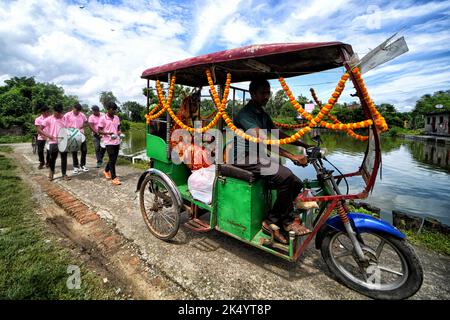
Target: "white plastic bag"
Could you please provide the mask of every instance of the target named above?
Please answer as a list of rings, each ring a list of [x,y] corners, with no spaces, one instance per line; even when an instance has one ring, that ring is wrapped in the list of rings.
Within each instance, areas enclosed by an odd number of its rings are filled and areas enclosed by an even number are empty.
[[[212,199],[213,186],[215,177],[215,166],[211,164],[211,166],[204,168],[199,169],[195,171],[189,176],[188,181],[188,188],[193,198],[207,204],[211,203]]]

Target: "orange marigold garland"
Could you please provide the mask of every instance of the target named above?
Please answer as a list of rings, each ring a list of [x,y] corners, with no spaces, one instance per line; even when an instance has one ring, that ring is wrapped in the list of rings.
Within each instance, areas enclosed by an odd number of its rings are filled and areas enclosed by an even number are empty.
[[[285,124],[274,122],[275,125],[284,128],[302,128],[290,137],[278,140],[263,139],[246,134],[235,126],[226,112],[226,108],[231,82],[231,74],[227,72],[227,78],[223,95],[222,100],[220,99],[213,82],[210,70],[206,68],[206,73],[210,89],[210,93],[218,110],[214,112],[206,118],[210,118],[216,112],[214,119],[206,126],[201,128],[193,128],[186,125],[176,116],[170,107],[173,97],[175,81],[175,76],[172,77],[167,101],[164,100],[161,85],[159,81],[156,82],[159,104],[146,115],[147,125],[152,120],[160,116],[166,110],[173,120],[182,128],[192,132],[198,132],[202,133],[215,126],[220,118],[223,118],[228,127],[237,135],[245,139],[255,143],[263,142],[265,144],[288,144],[297,140],[306,133],[310,131],[312,127],[319,125],[328,129],[345,131],[354,138],[363,141],[367,140],[368,137],[359,135],[353,132],[354,129],[366,128],[373,124],[373,120],[366,120],[354,123],[343,124],[337,119],[329,114],[344,90],[345,84],[349,77],[349,73],[345,73],[340,80],[327,104],[322,107],[313,89],[311,89],[311,93],[314,99],[320,108],[319,113],[314,117],[303,109],[303,108],[296,100],[291,91],[282,77],[278,78],[284,91],[288,97],[292,105],[303,118],[307,119],[310,123],[293,125]],[[361,88],[363,97],[375,119],[375,125],[382,131],[386,131],[388,128],[386,121],[378,111],[369,96],[359,71],[356,67],[352,72]],[[322,121],[323,117],[328,117],[333,123]],[[162,108],[155,114],[156,110],[162,105]]]
[[[344,73],[334,91],[331,98],[327,101],[329,102],[323,106],[320,110],[316,117],[310,121],[310,126],[315,126],[321,122],[324,116],[326,116],[331,110],[341,95],[345,87],[345,84],[349,77],[349,73]]]
[[[175,83],[176,79],[175,74],[171,79],[167,102],[164,98],[160,81],[158,79],[156,82],[157,94],[159,102],[163,107],[160,111],[155,114],[151,113],[155,110],[153,110],[146,115],[146,121],[147,125],[149,125],[151,120],[153,120],[161,116],[170,106],[172,102],[173,98]]]
[[[342,130],[345,130],[348,135],[358,140],[362,141],[366,141],[368,138],[368,136],[364,136],[356,134],[352,129],[347,128],[343,129]],[[349,125],[355,125],[355,128],[358,129],[370,126],[373,122],[370,120],[365,120],[367,121],[361,123],[351,124]],[[318,98],[313,88],[309,88],[313,99],[319,107],[321,107],[321,103]],[[341,127],[337,126],[332,127],[333,125],[326,122],[322,121],[321,126],[331,129],[337,130],[341,130],[340,128]],[[329,113],[328,112],[327,116],[335,125],[339,125],[343,123],[340,121]]]
[[[300,124],[287,124],[273,121],[274,125],[275,125],[280,128],[289,129],[293,129],[302,128],[308,126],[308,123]]]
[[[356,79],[356,80],[360,87],[362,92],[363,98],[367,104],[375,120],[375,124],[380,131],[383,132],[388,130],[388,126],[383,116],[379,113],[374,104],[368,93],[367,89],[365,85],[360,72],[358,68],[354,68],[352,71]]]
[[[243,138],[252,142],[257,143],[262,142],[266,144],[285,144],[294,142],[302,136],[307,132],[311,130],[309,127],[304,128],[298,131],[290,137],[288,138],[278,140],[262,139],[249,135],[244,132],[236,127],[233,123],[231,119],[226,112],[225,108],[229,91],[229,85],[225,85],[224,96],[221,102],[214,85],[211,73],[209,69],[207,69],[206,72],[211,93],[213,97],[213,100],[221,115],[228,127],[237,135]],[[231,79],[231,75],[229,72],[227,75],[227,84]]]

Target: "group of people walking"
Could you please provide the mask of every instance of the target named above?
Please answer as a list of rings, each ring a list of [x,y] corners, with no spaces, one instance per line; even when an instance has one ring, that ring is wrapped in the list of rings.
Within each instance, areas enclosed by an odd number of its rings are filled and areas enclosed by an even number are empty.
[[[120,120],[116,113],[118,107],[113,101],[106,104],[106,113],[101,113],[99,107],[95,105],[91,108],[92,112],[88,119],[82,111],[82,107],[78,102],[73,106],[71,111],[63,114],[63,104],[57,103],[53,108],[53,114],[48,106],[42,104],[38,106],[42,114],[35,119],[35,124],[38,134],[37,141],[37,145],[39,161],[39,169],[49,168],[49,173],[48,177],[51,182],[54,178],[56,162],[59,153],[61,160],[61,166],[62,178],[65,180],[72,180],[67,174],[67,152],[61,152],[58,148],[58,134],[61,129],[66,128],[72,128],[77,129],[84,134],[85,127],[89,126],[91,129],[97,162],[97,168],[103,167],[103,159],[106,152],[108,155],[108,161],[103,171],[104,178],[111,179],[113,185],[120,185],[121,182],[117,176],[115,167],[119,152],[121,131],[120,128]],[[87,144],[86,139],[80,146],[81,157],[79,162],[77,151],[72,152],[73,170],[74,175],[89,171],[86,165]],[[46,144],[48,144],[46,152],[44,152]]]

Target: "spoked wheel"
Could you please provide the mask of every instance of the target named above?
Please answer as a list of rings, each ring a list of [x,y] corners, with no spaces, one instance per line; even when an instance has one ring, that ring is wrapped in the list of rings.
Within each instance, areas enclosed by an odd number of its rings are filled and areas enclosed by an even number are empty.
[[[321,252],[324,259],[330,269],[345,285],[367,296],[377,299],[404,299],[410,297],[420,289],[423,279],[423,272],[419,261],[412,247],[404,240],[398,239],[388,234],[367,232],[357,235],[367,261],[360,261],[357,256],[352,243],[346,232],[338,231],[331,231],[322,242]]]
[[[154,175],[148,175],[142,183],[140,190],[140,202],[141,212],[145,222],[151,233],[158,238],[166,241],[174,237],[178,231],[180,222],[180,209],[174,193],[166,182],[158,176]]]

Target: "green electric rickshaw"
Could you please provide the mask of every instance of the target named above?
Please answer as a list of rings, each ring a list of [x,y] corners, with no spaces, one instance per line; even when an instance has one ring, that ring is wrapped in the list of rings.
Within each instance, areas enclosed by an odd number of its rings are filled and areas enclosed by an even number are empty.
[[[413,249],[399,230],[385,222],[368,215],[350,212],[346,201],[366,198],[374,186],[381,160],[380,133],[388,128],[371,101],[356,63],[352,61],[353,51],[350,45],[338,42],[322,43],[299,43],[255,45],[209,54],[145,70],[141,77],[147,80],[147,89],[151,90],[149,81],[157,81],[157,86],[167,81],[166,94],[158,92],[159,104],[150,110],[150,97],[147,104],[146,145],[150,168],[141,175],[137,185],[143,218],[151,233],[157,238],[167,241],[175,236],[179,228],[182,214],[188,215],[188,220],[183,226],[198,232],[218,231],[289,261],[297,261],[313,239],[329,268],[341,282],[361,293],[374,298],[387,299],[400,299],[409,297],[419,290],[423,279],[422,268]],[[294,141],[314,128],[341,130],[367,146],[362,164],[353,172],[343,174],[326,168],[324,164],[326,159],[319,135],[313,138],[317,145],[306,150],[309,164],[317,171],[317,180],[304,180],[304,190],[298,195],[297,202],[316,202],[319,208],[297,209],[293,212],[312,232],[303,236],[288,233],[289,244],[280,244],[262,230],[262,222],[274,202],[277,192],[268,188],[267,179],[225,162],[221,156],[215,164],[215,173],[211,203],[205,203],[193,198],[187,184],[191,171],[185,164],[174,161],[171,143],[171,129],[174,123],[184,127],[171,109],[170,102],[174,82],[187,87],[209,87],[216,109],[216,115],[207,127],[225,133],[226,128],[248,140],[276,145]],[[236,83],[249,81],[258,77],[269,80],[278,79],[293,105],[305,121],[291,126],[296,131],[289,139],[270,141],[260,141],[239,131],[233,124],[234,108],[237,94],[245,102],[250,96],[247,90],[230,85],[230,78]],[[319,114],[313,116],[305,111],[294,99],[283,78],[295,77],[341,67],[344,74],[328,103],[322,106],[315,96],[316,104],[321,108]],[[340,95],[347,80],[352,83],[360,100],[366,119],[357,123],[343,124],[329,113]],[[340,182],[359,177],[364,182],[363,190],[355,194],[343,193],[340,189]],[[206,133],[205,129],[186,128],[191,133]],[[283,129],[287,125],[279,124]]]

